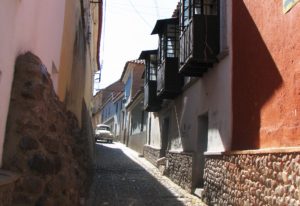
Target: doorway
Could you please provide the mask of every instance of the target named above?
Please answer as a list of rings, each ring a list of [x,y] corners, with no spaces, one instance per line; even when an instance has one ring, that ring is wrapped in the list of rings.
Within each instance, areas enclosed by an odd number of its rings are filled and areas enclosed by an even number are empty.
[[[166,152],[168,148],[169,136],[169,117],[165,117],[167,118],[164,118],[162,126],[162,134],[161,139],[162,137],[161,141],[162,143],[161,152],[162,150],[161,155],[162,157],[166,156]]]
[[[208,137],[208,125],[209,121],[207,112],[205,114],[198,116],[197,125],[197,133],[196,148],[194,157],[193,172],[193,189],[198,188],[203,188],[204,184],[204,180],[203,178],[205,166],[205,158],[203,153],[207,151]]]
[[[148,129],[148,145],[152,144],[151,143],[151,120],[152,120],[150,116],[149,120]]]

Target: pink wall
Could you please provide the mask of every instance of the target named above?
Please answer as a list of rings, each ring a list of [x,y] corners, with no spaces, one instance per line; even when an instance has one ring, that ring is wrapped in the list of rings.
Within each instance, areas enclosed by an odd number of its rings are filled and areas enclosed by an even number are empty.
[[[285,14],[282,11],[282,0],[263,1],[259,0],[234,0],[233,3],[233,149],[250,149],[278,147],[300,146],[300,46],[300,4],[297,4],[289,13]]]
[[[48,71],[52,76],[52,64],[53,62],[59,71],[64,21],[65,4],[65,0],[42,0],[1,0],[0,5],[0,46],[0,63],[1,61],[0,70],[0,137],[0,157],[2,157],[2,149],[9,103],[10,99],[11,84],[12,84],[15,60],[18,55],[27,51],[31,51],[41,59],[48,69]],[[54,76],[54,86],[57,88],[56,78]]]

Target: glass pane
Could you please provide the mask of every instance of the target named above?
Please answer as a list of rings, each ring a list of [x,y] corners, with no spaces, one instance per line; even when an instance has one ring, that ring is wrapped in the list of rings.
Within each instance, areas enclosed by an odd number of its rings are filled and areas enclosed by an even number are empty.
[[[150,55],[150,60],[149,75],[149,80],[154,81],[156,81],[156,77],[157,63],[157,55],[153,54]]]
[[[167,28],[167,32],[166,47],[166,56],[174,58],[174,57],[178,57],[179,49],[178,43],[179,39],[179,37],[178,26],[177,26],[174,24],[169,24]]]
[[[187,26],[189,21],[190,15],[190,0],[183,0],[183,26]]]
[[[167,57],[175,57],[176,49],[175,38],[170,38],[170,36],[167,40]]]

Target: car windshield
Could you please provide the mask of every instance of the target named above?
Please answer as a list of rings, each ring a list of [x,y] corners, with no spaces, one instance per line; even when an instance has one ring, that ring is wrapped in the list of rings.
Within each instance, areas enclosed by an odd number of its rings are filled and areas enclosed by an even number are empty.
[[[101,130],[111,131],[110,130],[110,128],[106,126],[100,126],[96,129]]]

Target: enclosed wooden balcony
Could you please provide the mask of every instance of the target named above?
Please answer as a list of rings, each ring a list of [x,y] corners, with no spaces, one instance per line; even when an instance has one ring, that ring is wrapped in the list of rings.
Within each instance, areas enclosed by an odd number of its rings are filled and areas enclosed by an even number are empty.
[[[163,99],[171,99],[176,97],[181,91],[183,84],[183,75],[179,74],[179,22],[178,18],[171,18],[167,19],[158,20],[153,30],[152,34],[159,34],[158,64],[157,73],[157,95]]]
[[[145,84],[144,85],[144,110],[148,111],[149,112],[156,112],[160,110],[161,108],[161,102],[159,98],[157,97],[156,92],[156,87],[157,89],[156,82],[154,81],[150,81]]]
[[[179,60],[180,64],[179,72],[186,76],[201,76],[211,67],[217,62],[217,56],[219,52],[220,27],[219,24],[219,2],[215,0],[206,1],[200,0],[183,0],[181,18],[181,28],[182,30],[180,36],[180,56]],[[192,4],[188,3],[188,1],[192,1]]]
[[[177,95],[181,93],[181,91],[183,84],[183,77],[182,75],[178,73],[178,58],[166,58],[160,65],[158,68],[157,78],[157,95],[162,98],[165,99],[172,99],[176,97]]]
[[[145,69],[143,77],[144,79],[144,110],[148,111],[149,112],[156,112],[160,110],[161,106],[161,100],[157,95],[157,54],[158,50],[145,50],[147,51],[142,51],[139,58],[145,60]]]

